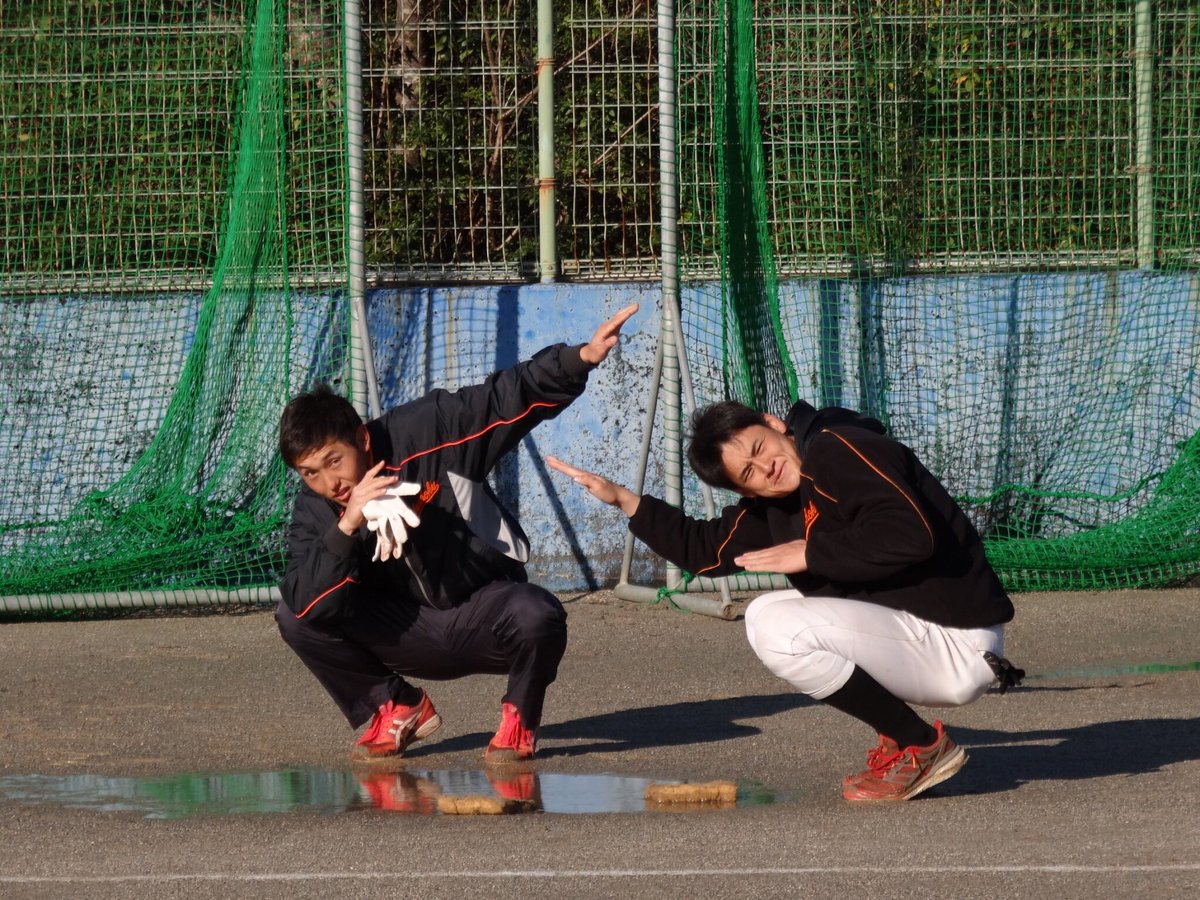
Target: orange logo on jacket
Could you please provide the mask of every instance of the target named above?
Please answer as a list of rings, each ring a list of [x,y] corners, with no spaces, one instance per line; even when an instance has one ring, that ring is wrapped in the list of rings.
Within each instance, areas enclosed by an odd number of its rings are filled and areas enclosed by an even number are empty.
[[[819,516],[819,513],[813,502],[809,500],[809,503],[804,507],[803,512],[805,523],[805,532],[806,538],[813,524]]]
[[[413,504],[414,512],[419,514],[424,508],[436,495],[440,489],[440,484],[435,481],[427,481],[417,498],[417,502]]]

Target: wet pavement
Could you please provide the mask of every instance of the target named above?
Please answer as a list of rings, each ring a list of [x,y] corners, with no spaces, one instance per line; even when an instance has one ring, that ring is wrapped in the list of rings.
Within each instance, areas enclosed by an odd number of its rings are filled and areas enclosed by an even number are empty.
[[[664,810],[664,805],[646,799],[647,787],[681,782],[603,774],[579,775],[539,772],[534,768],[509,767],[469,770],[434,770],[398,768],[389,772],[358,769],[299,769],[250,773],[196,774],[144,777],[112,777],[92,774],[0,776],[0,802],[10,801],[26,806],[50,806],[102,812],[139,813],[150,819],[177,819],[199,816],[312,812],[332,814],[374,809],[421,815],[438,815],[440,797],[485,797],[523,802],[520,811],[559,814],[631,813]],[[739,785],[735,804],[697,803],[672,804],[682,811],[697,811],[776,802],[774,794],[759,784]]]

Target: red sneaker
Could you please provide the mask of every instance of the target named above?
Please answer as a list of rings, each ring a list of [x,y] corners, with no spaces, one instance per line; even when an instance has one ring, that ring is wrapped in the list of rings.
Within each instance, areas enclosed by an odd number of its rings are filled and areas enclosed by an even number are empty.
[[[528,759],[534,756],[536,741],[536,731],[525,728],[522,724],[517,708],[511,703],[503,702],[501,722],[497,732],[490,742],[485,752],[485,762],[505,762]]]
[[[355,744],[354,756],[360,758],[376,758],[401,756],[408,745],[434,734],[443,722],[426,694],[423,690],[419,703],[411,706],[397,705],[391,700],[381,706]]]
[[[887,767],[884,761],[898,754],[900,749],[896,741],[880,733],[878,746],[867,752],[867,763],[868,767],[866,771],[847,776],[843,781],[843,791],[865,779],[873,777],[874,770],[881,767]]]
[[[868,753],[868,770],[858,775],[847,778],[843,785],[843,795],[848,801],[863,802],[881,802],[906,800],[951,777],[959,771],[967,761],[967,754],[947,736],[940,721],[933,723],[938,738],[927,747],[909,746],[900,750],[894,741],[881,737],[880,745]]]

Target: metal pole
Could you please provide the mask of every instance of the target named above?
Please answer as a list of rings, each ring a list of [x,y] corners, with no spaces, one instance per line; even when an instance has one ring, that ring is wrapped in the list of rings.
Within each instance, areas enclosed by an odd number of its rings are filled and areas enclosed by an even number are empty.
[[[639,466],[634,491],[640,497],[644,492],[645,484],[655,416],[659,394],[663,366],[664,350],[660,325],[660,337],[658,341],[651,379],[639,459]],[[622,588],[627,587],[631,570],[634,541],[633,533],[627,529],[621,570],[617,587],[618,597]]]
[[[664,443],[668,444],[664,472],[664,499],[673,506],[682,507],[682,477],[679,403],[680,399],[678,349],[675,339],[679,292],[677,228],[678,214],[678,184],[676,142],[675,54],[674,49],[675,14],[674,0],[659,0],[657,7],[657,28],[660,182],[662,267],[661,284],[661,341],[664,347],[662,376],[664,407]],[[667,565],[667,584],[680,580],[680,569]]]
[[[557,271],[555,220],[555,168],[554,151],[553,36],[554,26],[552,0],[538,0],[538,49],[537,72],[538,111],[539,220],[540,276],[542,283],[554,282]]]
[[[679,403],[681,395],[689,417],[695,410],[694,392],[688,367],[681,318],[678,249],[678,223],[679,199],[675,38],[677,29],[674,0],[660,0],[657,10],[657,26],[660,153],[663,289],[663,316],[674,352],[668,354],[670,362],[665,366],[669,413],[675,415],[669,422],[678,423]],[[669,493],[672,478],[682,506],[682,446],[680,442],[674,473],[667,473]],[[731,601],[728,587],[723,581],[720,585],[719,615],[730,615]],[[711,489],[703,484],[702,489],[707,516],[715,516],[715,509]],[[673,567],[668,567],[668,584],[672,583],[671,577]],[[671,466],[671,456],[666,462]]]
[[[678,326],[672,324],[676,317],[671,306],[664,297],[661,313],[660,351],[662,367],[665,443],[672,442],[674,452],[667,451],[664,462],[664,500],[673,506],[682,507],[682,450],[679,430],[680,416],[680,377],[675,335]],[[733,618],[733,606],[727,585],[721,583],[719,588],[721,595],[720,599],[692,595],[685,592],[672,596],[672,602],[685,609],[722,618]],[[659,598],[657,589],[626,584],[622,581],[614,587],[614,594],[620,598],[640,602],[655,602]],[[666,564],[666,585],[674,591],[683,581],[681,570],[674,564]],[[627,559],[632,553],[632,536],[628,536],[626,545]],[[644,480],[644,463],[640,480]],[[652,422],[653,410],[647,418]]]
[[[225,590],[206,588],[172,590],[142,591],[88,592],[45,594],[13,595],[0,597],[0,611],[7,613],[42,612],[57,610],[83,610],[149,608],[170,608],[196,606],[243,604],[277,604],[281,596],[278,587],[263,587]]]
[[[678,195],[675,72],[675,0],[659,0],[657,7],[657,27],[660,175],[662,249],[661,325],[658,352],[655,363],[656,374],[643,442],[643,457],[639,478],[639,494],[644,477],[660,371],[663,387],[665,443],[672,444],[665,457],[665,501],[682,508],[682,445],[680,431],[680,398],[684,395],[691,413],[694,403],[684,349],[680,319],[678,265]],[[732,603],[727,585],[721,583],[721,600],[680,594],[673,598],[676,604],[687,609],[724,618],[732,617]],[[657,599],[657,590],[625,584],[633,540],[628,537],[621,581],[613,591],[620,598],[650,603]],[[680,584],[682,576],[678,567],[669,564],[665,569],[668,587]],[[706,505],[711,516],[713,512],[711,493],[706,491]],[[681,378],[686,384],[686,391],[681,390]]]
[[[363,153],[364,134],[363,123],[361,40],[361,6],[359,0],[345,0],[343,21],[347,152],[347,206],[346,225],[347,279],[351,316],[351,372],[353,403],[364,419],[382,413],[366,315],[365,288]]]
[[[1136,173],[1137,255],[1138,267],[1153,268],[1155,261],[1154,181],[1153,104],[1154,78],[1154,33],[1153,0],[1137,0],[1135,7],[1135,52]]]

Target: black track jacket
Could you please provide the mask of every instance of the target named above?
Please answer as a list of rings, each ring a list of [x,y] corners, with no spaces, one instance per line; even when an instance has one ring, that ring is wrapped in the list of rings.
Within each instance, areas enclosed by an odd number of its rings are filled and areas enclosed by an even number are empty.
[[[384,472],[423,486],[420,495],[407,499],[422,521],[410,531],[401,559],[372,562],[376,538],[364,525],[355,536],[346,536],[336,527],[342,508],[302,485],[297,496],[288,535],[288,558],[281,593],[288,608],[305,621],[329,623],[351,614],[356,598],[368,593],[371,602],[423,603],[443,610],[465,602],[475,590],[494,580],[525,581],[529,544],[517,521],[500,504],[485,479],[497,462],[539,423],[554,418],[584,391],[590,366],[580,358],[579,348],[558,344],[542,350],[530,360],[494,374],[480,384],[451,392],[439,388],[368,423],[374,460],[386,459]]]
[[[786,576],[802,594],[863,600],[906,612],[945,626],[964,628],[987,627],[1012,620],[1014,607],[987,560],[977,531],[945,489],[906,446],[885,436],[880,422],[837,407],[818,410],[801,401],[790,410],[786,424],[798,447],[802,468],[800,485],[790,497],[774,499],[745,498],[712,521],[694,520],[657,498],[644,496],[629,524],[632,533],[658,554],[694,574],[715,577],[742,571],[731,561],[741,553],[806,538],[808,571]]]

